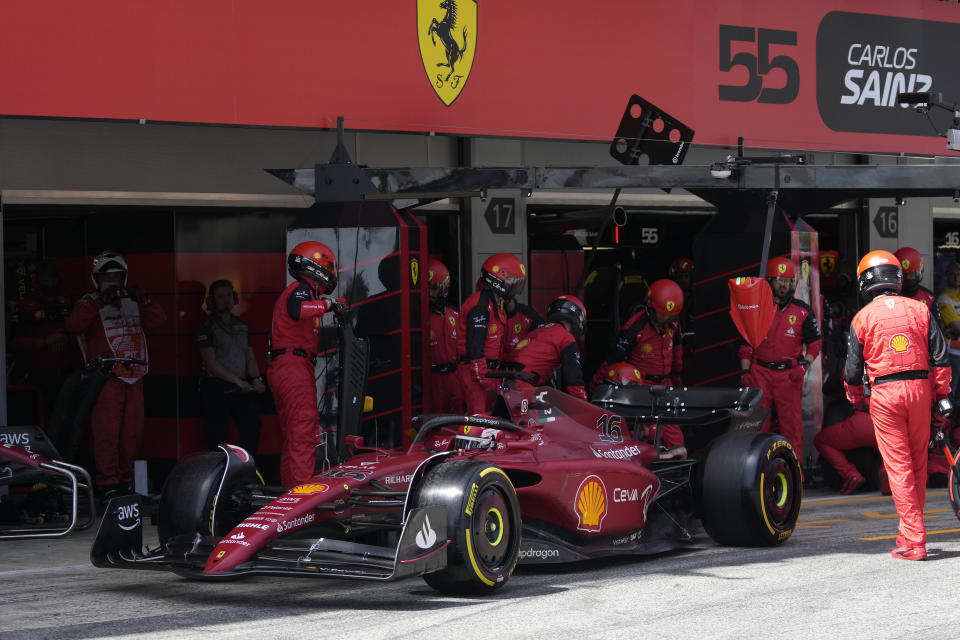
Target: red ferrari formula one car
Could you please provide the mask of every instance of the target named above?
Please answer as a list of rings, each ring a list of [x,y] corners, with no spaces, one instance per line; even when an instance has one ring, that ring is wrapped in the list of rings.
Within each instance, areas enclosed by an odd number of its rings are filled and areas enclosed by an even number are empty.
[[[487,593],[503,587],[518,563],[560,563],[613,555],[657,553],[692,542],[698,518],[715,541],[731,545],[778,545],[791,536],[799,512],[801,495],[800,469],[791,445],[779,436],[758,432],[764,416],[758,390],[607,387],[589,404],[546,386],[533,390],[502,389],[491,416],[437,415],[421,417],[416,438],[406,452],[367,448],[359,437],[346,437],[347,460],[316,475],[310,483],[292,488],[263,487],[250,454],[234,445],[186,457],[174,468],[161,493],[158,515],[159,547],[143,549],[139,496],[113,499],[101,524],[91,554],[98,567],[170,570],[188,577],[215,580],[253,574],[270,574],[387,580],[417,575],[443,593]],[[683,426],[690,458],[661,459],[657,446],[636,437],[644,426],[662,420]]]

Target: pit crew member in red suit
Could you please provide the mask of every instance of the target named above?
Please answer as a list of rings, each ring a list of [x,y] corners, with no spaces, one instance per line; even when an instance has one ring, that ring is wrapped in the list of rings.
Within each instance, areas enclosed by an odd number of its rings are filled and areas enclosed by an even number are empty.
[[[682,352],[680,348],[680,336],[677,319],[683,308],[684,301],[683,292],[677,283],[669,279],[660,279],[651,284],[647,293],[646,308],[628,319],[619,334],[607,362],[627,361],[639,371],[647,385],[663,384],[680,386],[682,382]],[[678,425],[663,425],[661,443],[665,448],[679,453],[684,444],[683,434]],[[606,362],[597,372],[597,376],[604,376],[607,367]]]
[[[321,317],[328,311],[345,308],[345,303],[330,296],[338,282],[338,270],[334,254],[325,244],[314,241],[304,241],[295,246],[287,258],[288,273],[295,279],[281,294],[274,306],[271,326],[269,360],[267,374],[274,397],[283,435],[281,454],[281,481],[283,486],[290,487],[305,483],[314,475],[317,446],[321,439],[314,367],[317,355]]]
[[[757,387],[763,390],[762,406],[768,409],[776,407],[781,433],[792,445],[799,460],[803,461],[802,452],[804,436],[801,412],[801,401],[805,371],[821,351],[821,336],[816,317],[809,305],[793,297],[796,286],[796,265],[789,259],[781,257],[768,261],[766,276],[771,287],[776,308],[774,318],[766,337],[756,349],[745,343],[741,345],[738,353],[741,363],[741,384],[746,387]],[[772,431],[769,413],[762,430]]]
[[[861,296],[870,302],[858,312],[851,323],[844,377],[847,397],[855,407],[864,405],[864,384],[870,384],[869,409],[900,521],[898,539],[891,555],[896,559],[921,560],[926,558],[926,534],[923,518],[932,404],[948,398],[950,391],[950,371],[945,339],[925,304],[899,295],[902,287],[902,269],[896,257],[885,251],[872,251],[864,256],[858,267],[858,283]],[[946,416],[938,416],[938,422],[947,422]]]
[[[691,258],[681,257],[672,261],[668,269],[668,277],[679,285],[684,295],[684,302],[682,311],[678,318],[678,325],[681,335],[683,369],[689,371],[693,370],[693,356],[694,352],[693,333],[694,329],[692,320],[693,314],[692,281],[695,264]]]
[[[536,378],[529,383],[518,381],[518,388],[530,388],[547,383],[559,368],[562,386],[568,394],[583,400],[587,400],[577,339],[583,334],[586,318],[585,305],[573,295],[562,295],[551,302],[547,312],[548,324],[533,330],[529,335],[514,346],[507,359],[519,365],[522,371],[531,373]]]
[[[506,348],[508,352],[529,335],[531,331],[544,325],[543,319],[531,306],[520,303],[515,299],[506,300],[504,307],[507,323],[507,343]]]
[[[446,266],[438,260],[432,258],[427,262],[430,312],[429,311],[428,346],[429,370],[427,381],[429,389],[429,399],[425,411],[429,413],[462,413],[465,409],[461,387],[457,374],[457,323],[459,316],[458,311],[446,304],[450,280],[450,275]]]
[[[854,493],[867,481],[852,462],[848,460],[844,452],[850,450],[865,447],[877,448],[873,425],[869,413],[855,409],[850,416],[839,422],[834,423],[822,429],[814,438],[814,444],[818,452],[840,475],[842,482],[840,493],[845,495]]]
[[[65,324],[66,331],[79,336],[84,359],[89,363],[96,358],[132,358],[148,362],[148,352],[144,331],[159,327],[167,319],[164,310],[131,287],[127,287],[128,266],[122,255],[112,251],[105,251],[93,258],[91,275],[97,292],[84,295],[75,305]],[[91,428],[90,435],[96,470],[95,481],[105,500],[129,492],[133,476],[134,460],[139,446],[144,424],[143,378],[149,368],[145,365],[126,365],[118,363],[113,367],[113,376],[106,381],[92,411],[90,419]]]
[[[525,267],[519,259],[509,253],[498,253],[487,258],[482,265],[479,289],[464,302],[461,309],[457,327],[458,353],[460,360],[458,371],[465,397],[468,412],[472,414],[484,413],[486,409],[486,392],[498,386],[499,380],[484,377],[488,370],[498,368],[506,347],[506,318],[504,307],[506,301],[514,298],[524,290],[526,276]]]

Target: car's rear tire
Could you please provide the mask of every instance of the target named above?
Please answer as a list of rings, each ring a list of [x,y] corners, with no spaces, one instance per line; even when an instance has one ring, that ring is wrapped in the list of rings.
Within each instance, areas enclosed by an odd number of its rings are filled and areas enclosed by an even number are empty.
[[[482,595],[500,589],[508,580],[518,561],[521,533],[521,518],[519,505],[514,487],[505,473],[495,465],[474,461],[454,461],[440,464],[429,472],[417,493],[417,507],[440,505],[446,507],[448,538],[452,541],[447,550],[447,565],[445,569],[423,576],[427,584],[443,593],[462,595]]]
[[[799,514],[802,496],[802,479],[800,467],[794,449],[787,440],[778,435],[753,431],[727,433],[712,445],[703,464],[702,487],[702,503],[703,525],[710,537],[720,544],[738,546],[773,546],[784,542],[793,532]]]

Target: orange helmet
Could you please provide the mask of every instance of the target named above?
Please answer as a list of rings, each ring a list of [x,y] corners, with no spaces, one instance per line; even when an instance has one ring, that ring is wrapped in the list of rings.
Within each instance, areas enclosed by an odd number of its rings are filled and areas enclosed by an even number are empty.
[[[305,241],[296,245],[289,255],[287,261],[288,271],[294,278],[305,277],[316,283],[318,291],[328,294],[335,289],[338,279],[338,270],[336,260],[333,253],[327,245],[316,241]]]
[[[796,265],[792,260],[784,257],[778,257],[769,260],[767,265],[766,278],[775,278],[779,277],[792,278],[796,277],[797,270]]]
[[[647,293],[647,305],[660,313],[669,317],[673,317],[678,315],[682,309],[683,305],[683,292],[677,283],[669,279],[659,279],[651,284]]]
[[[638,369],[628,362],[617,362],[607,367],[604,377],[605,380],[614,384],[622,386],[631,385],[641,385],[645,384],[644,378]]]
[[[922,278],[924,263],[922,255],[915,249],[911,247],[902,247],[893,254],[900,263],[904,274],[916,273],[920,273],[919,278]]]
[[[552,322],[567,321],[571,326],[571,331],[575,337],[581,336],[584,330],[586,318],[586,310],[584,305],[577,297],[567,294],[563,294],[552,301],[547,310],[547,321]]]
[[[522,293],[525,286],[526,274],[525,265],[515,256],[508,253],[497,253],[486,259],[482,265],[480,282],[486,287],[505,298],[511,299]]]
[[[668,269],[668,274],[671,278],[681,273],[688,273],[694,271],[694,262],[689,258],[676,258],[670,265]]]
[[[858,266],[858,284],[861,295],[866,298],[871,298],[884,291],[899,294],[902,288],[903,272],[901,265],[897,257],[888,251],[876,250],[868,253],[862,258]]]

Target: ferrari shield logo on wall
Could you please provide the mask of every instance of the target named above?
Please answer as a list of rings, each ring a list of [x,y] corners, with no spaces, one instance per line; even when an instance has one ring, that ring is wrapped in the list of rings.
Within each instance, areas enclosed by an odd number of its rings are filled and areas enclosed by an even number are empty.
[[[415,258],[410,260],[410,271],[411,279],[413,286],[417,286],[419,279],[419,261]]]
[[[464,87],[473,66],[477,40],[477,0],[417,0],[417,29],[420,52],[427,78],[440,100],[448,107],[457,99]]]

